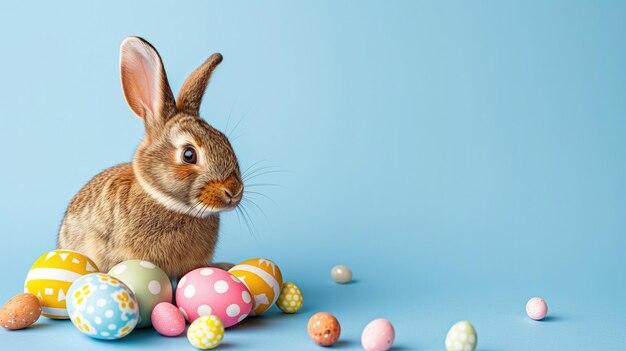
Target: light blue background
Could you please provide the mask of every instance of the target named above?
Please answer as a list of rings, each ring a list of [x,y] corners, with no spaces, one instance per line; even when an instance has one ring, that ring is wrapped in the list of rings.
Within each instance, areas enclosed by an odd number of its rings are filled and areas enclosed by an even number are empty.
[[[143,125],[128,109],[121,93],[118,69],[119,43],[128,35],[143,35],[160,50],[175,94],[187,75],[212,52],[220,51],[225,57],[208,90],[200,113],[219,130],[238,125],[231,138],[243,169],[258,161],[282,172],[262,175],[251,182],[280,185],[255,187],[274,201],[256,197],[267,218],[248,204],[256,230],[252,234],[234,213],[226,213],[216,258],[234,262],[259,255],[277,261],[286,277],[302,286],[306,306],[302,313],[290,317],[275,311],[228,331],[222,349],[317,350],[306,334],[306,320],[316,311],[329,311],[340,319],[344,331],[338,349],[360,349],[360,331],[371,318],[386,317],[397,327],[397,350],[442,350],[447,329],[458,320],[469,319],[478,330],[479,350],[623,350],[626,346],[625,260],[626,194],[626,5],[609,1],[384,1],[325,1],[306,2],[196,1],[162,4],[152,1],[62,2],[0,2],[0,149],[3,155],[0,176],[0,301],[19,293],[30,265],[41,253],[54,248],[58,226],[68,201],[93,175],[114,164],[129,161],[142,136]],[[34,328],[18,332],[0,331],[2,349],[46,347],[56,349],[192,349],[184,338],[162,338],[152,331],[137,331],[124,340],[107,344],[86,338],[68,323],[41,319]],[[548,300],[550,319],[534,323],[525,316],[524,303],[535,295]],[[341,262],[352,266],[356,282],[343,287],[329,280],[330,267]]]

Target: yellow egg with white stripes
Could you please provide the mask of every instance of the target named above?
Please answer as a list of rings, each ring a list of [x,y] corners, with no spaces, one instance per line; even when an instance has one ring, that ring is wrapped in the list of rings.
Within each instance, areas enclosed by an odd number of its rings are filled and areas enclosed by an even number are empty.
[[[299,311],[302,307],[304,301],[303,296],[300,290],[294,283],[290,282],[286,282],[282,285],[282,289],[277,301],[277,305],[282,312],[287,313],[295,313]]]
[[[66,308],[66,295],[70,287],[75,280],[86,274],[98,272],[98,268],[92,260],[85,256],[77,252],[69,250],[54,250],[44,254],[37,259],[31,268],[26,278],[24,289],[24,293],[30,293],[38,297],[42,305],[42,315],[54,319],[65,319],[69,318]]]
[[[259,258],[254,258],[240,263],[229,270],[230,273],[236,277],[247,286],[253,298],[253,308],[250,314],[252,316],[261,314],[267,310],[275,303],[279,296],[282,284],[282,274],[278,266],[270,260]]]
[[[187,334],[188,340],[193,346],[199,349],[212,349],[218,346],[224,338],[224,325],[218,317],[214,315],[206,315],[208,316],[203,316],[195,320],[188,329]]]

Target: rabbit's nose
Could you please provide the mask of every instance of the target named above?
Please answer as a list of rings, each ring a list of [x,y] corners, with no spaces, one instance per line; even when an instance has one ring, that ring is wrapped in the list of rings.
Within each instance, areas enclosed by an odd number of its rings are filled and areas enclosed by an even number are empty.
[[[224,198],[225,198],[228,205],[236,205],[241,199],[243,190],[243,186],[236,176],[233,175],[228,178],[224,184],[224,186],[222,189]]]
[[[238,203],[241,199],[241,191],[236,192],[231,189],[223,188],[223,193],[225,198],[228,205],[233,205]]]
[[[224,187],[223,192],[226,198],[230,199],[231,199],[231,201],[234,196],[231,190],[225,188]]]

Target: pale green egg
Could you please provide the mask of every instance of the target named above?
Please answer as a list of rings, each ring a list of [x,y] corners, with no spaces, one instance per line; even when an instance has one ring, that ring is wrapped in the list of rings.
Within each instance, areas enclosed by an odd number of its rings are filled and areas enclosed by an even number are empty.
[[[450,329],[445,340],[446,349],[449,351],[473,351],[476,349],[477,341],[477,335],[473,325],[466,321],[460,321],[453,325]]]
[[[129,260],[120,263],[113,267],[108,274],[117,278],[129,287],[136,296],[139,306],[140,317],[139,328],[151,326],[151,315],[152,311],[156,305],[162,302],[172,303],[172,289],[170,280],[165,272],[151,262],[140,260]]]

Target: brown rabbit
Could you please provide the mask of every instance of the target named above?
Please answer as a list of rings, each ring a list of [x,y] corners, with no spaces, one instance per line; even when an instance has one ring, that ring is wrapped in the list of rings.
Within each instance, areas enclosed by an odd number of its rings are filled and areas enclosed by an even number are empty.
[[[129,37],[122,42],[120,52],[121,83],[125,98],[132,111],[145,122],[145,136],[135,153],[132,163],[125,163],[106,170],[94,177],[73,199],[67,209],[58,237],[57,248],[74,250],[89,256],[104,273],[119,262],[130,259],[148,260],[165,270],[170,277],[177,278],[196,268],[210,264],[218,236],[220,211],[235,209],[243,196],[243,184],[236,156],[226,136],[212,127],[199,117],[199,106],[212,73],[223,58],[217,53],[211,56],[186,79],[175,101],[169,85],[160,56],[148,42],[138,37]]]

